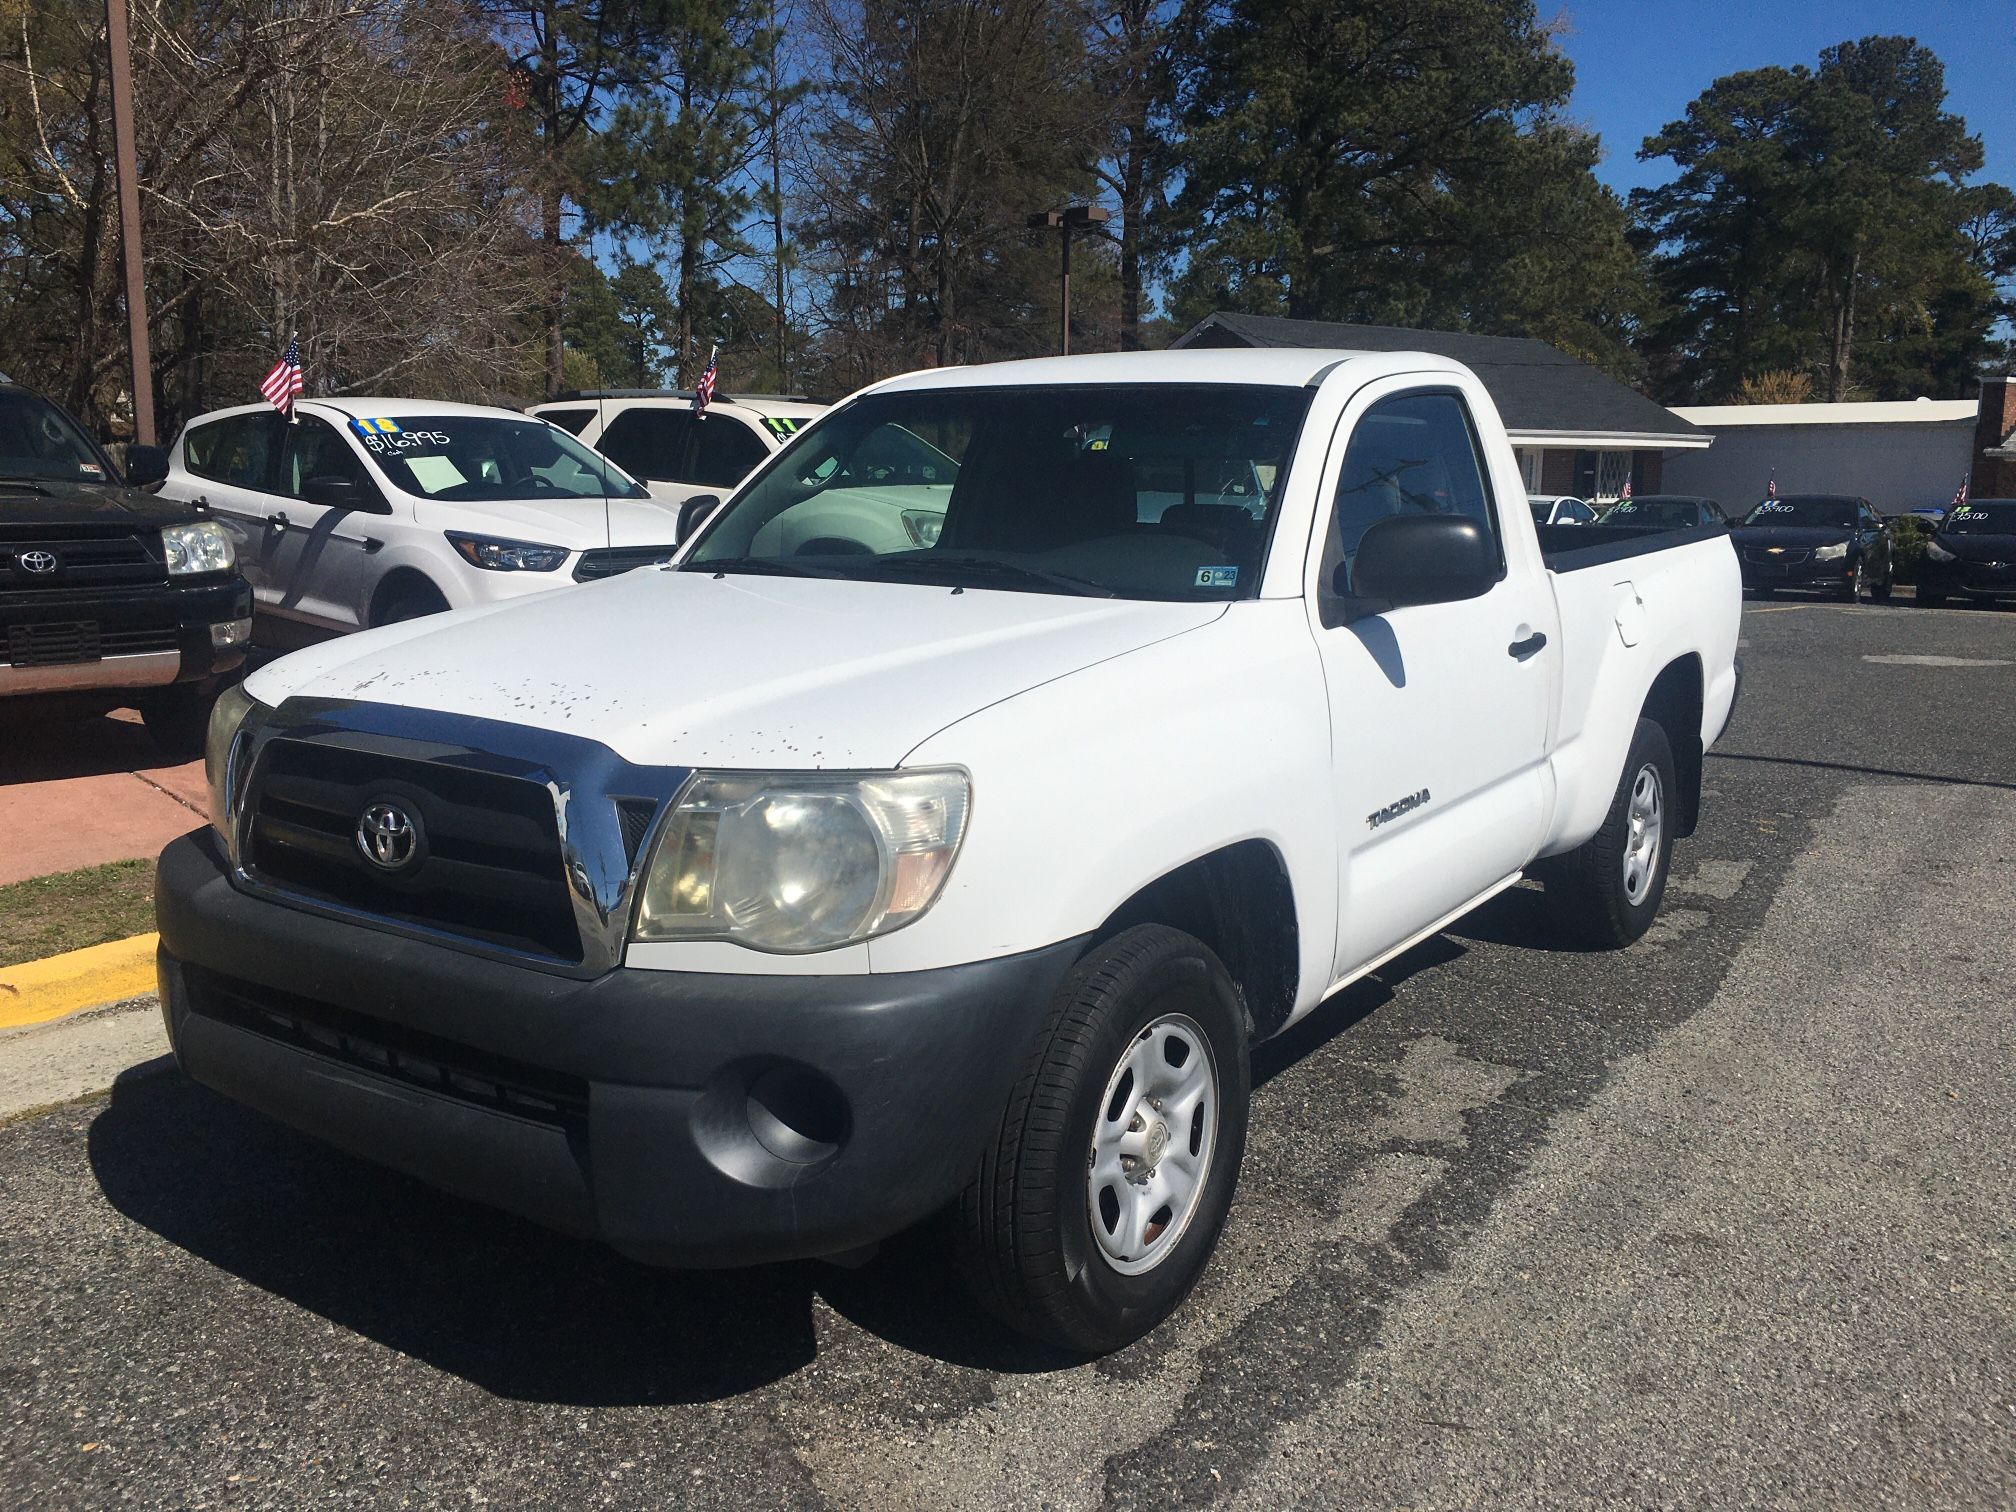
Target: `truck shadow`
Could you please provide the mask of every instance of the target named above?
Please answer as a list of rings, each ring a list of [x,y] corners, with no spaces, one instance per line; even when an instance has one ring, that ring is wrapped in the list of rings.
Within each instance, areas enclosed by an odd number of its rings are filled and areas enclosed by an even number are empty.
[[[118,1211],[180,1249],[328,1321],[510,1399],[588,1406],[696,1403],[731,1397],[780,1380],[813,1361],[818,1349],[812,1312],[819,1296],[857,1325],[900,1346],[953,1363],[1027,1372],[1063,1364],[976,1313],[930,1231],[902,1237],[859,1272],[811,1262],[718,1272],[667,1272],[454,1197],[327,1147],[170,1073],[120,1082],[88,1133],[88,1153],[99,1187]]]

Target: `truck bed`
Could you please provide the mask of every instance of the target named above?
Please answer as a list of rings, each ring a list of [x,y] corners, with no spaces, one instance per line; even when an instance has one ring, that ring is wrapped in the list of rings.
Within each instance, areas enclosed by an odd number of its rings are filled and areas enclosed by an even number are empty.
[[[1553,573],[1568,573],[1716,538],[1726,538],[1729,533],[1726,527],[1675,529],[1582,525],[1537,525],[1536,530],[1545,566]]]

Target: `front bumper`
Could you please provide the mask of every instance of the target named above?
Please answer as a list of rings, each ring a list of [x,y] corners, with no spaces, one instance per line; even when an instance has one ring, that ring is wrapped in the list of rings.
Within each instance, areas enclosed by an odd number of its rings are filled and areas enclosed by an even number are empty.
[[[1786,564],[1771,562],[1755,562],[1743,556],[1739,561],[1743,587],[1748,591],[1762,588],[1821,589],[1842,589],[1854,581],[1855,559],[1808,560]]]
[[[621,969],[578,980],[302,912],[234,889],[216,836],[206,829],[172,843],[162,855],[157,880],[162,1005],[177,1060],[192,1078],[330,1143],[447,1189],[660,1264],[711,1267],[843,1253],[900,1231],[953,1199],[969,1179],[1079,943],[937,971],[857,976],[695,974]]]
[[[2016,562],[1970,561],[1938,562],[1928,556],[1921,560],[1919,571],[1920,592],[1928,590],[1950,596],[1968,596],[1985,600],[2016,599]]]
[[[252,590],[235,572],[227,577],[186,587],[169,583],[122,588],[64,591],[0,592],[0,696],[92,693],[153,688],[208,679],[237,669],[244,661],[244,644],[216,646],[212,626],[248,623],[252,613]],[[52,636],[61,639],[86,627],[80,655],[53,660],[34,652]]]

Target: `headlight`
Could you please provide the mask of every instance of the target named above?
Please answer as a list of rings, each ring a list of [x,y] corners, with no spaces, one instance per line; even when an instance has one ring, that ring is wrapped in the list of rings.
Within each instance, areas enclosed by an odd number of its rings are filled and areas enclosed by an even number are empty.
[[[230,760],[236,738],[248,715],[260,705],[236,682],[220,693],[212,709],[207,729],[204,754],[205,772],[209,793],[209,816],[212,824],[229,844],[231,822],[229,794]]]
[[[939,895],[959,845],[969,807],[970,783],[962,770],[925,770],[867,775],[700,773],[687,783],[656,844],[646,873],[632,937],[641,941],[719,939],[777,953],[803,953],[847,944],[897,929],[919,917]]]
[[[1848,550],[1848,543],[1841,542],[1833,544],[1821,546],[1815,549],[1813,556],[1815,560],[1831,560],[1844,558]]]
[[[932,512],[915,510],[904,510],[901,515],[906,531],[916,546],[933,547],[938,543],[942,530],[944,515]]]
[[[1959,560],[1958,556],[1941,546],[1936,539],[1928,540],[1926,547],[1926,555],[1932,560],[1943,562],[1951,562]]]
[[[211,519],[164,526],[162,533],[168,571],[171,576],[204,574],[226,571],[235,565],[235,544],[229,531],[221,524]]]
[[[457,552],[472,565],[485,570],[547,572],[557,570],[571,553],[568,548],[446,531],[446,537]]]

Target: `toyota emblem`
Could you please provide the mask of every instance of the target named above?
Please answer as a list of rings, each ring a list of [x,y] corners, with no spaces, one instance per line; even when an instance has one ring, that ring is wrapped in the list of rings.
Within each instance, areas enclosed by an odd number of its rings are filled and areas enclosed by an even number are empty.
[[[37,574],[46,574],[54,572],[60,563],[55,553],[42,549],[32,549],[18,554],[16,559],[18,564],[25,572]]]
[[[420,834],[418,823],[400,804],[390,801],[377,801],[368,806],[359,818],[355,834],[357,847],[366,860],[379,869],[390,872],[402,870],[413,862],[419,850]]]

